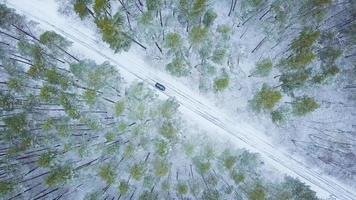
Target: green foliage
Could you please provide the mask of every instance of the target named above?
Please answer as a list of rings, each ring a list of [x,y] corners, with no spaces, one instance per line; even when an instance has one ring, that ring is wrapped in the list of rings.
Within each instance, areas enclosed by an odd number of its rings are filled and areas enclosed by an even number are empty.
[[[108,0],[95,0],[93,8],[94,11],[97,16],[104,15],[108,14],[105,12],[109,2]]]
[[[260,184],[256,184],[258,185],[255,185],[253,189],[248,193],[248,196],[249,200],[265,200],[267,199],[267,195],[265,190],[263,186]]]
[[[178,5],[177,4],[179,11],[179,18],[177,19],[181,19],[181,22],[182,24],[188,22],[190,19],[190,10],[191,4],[189,0],[179,0]],[[183,21],[184,19],[184,23]]]
[[[316,56],[311,50],[307,49],[305,49],[299,53],[292,56],[287,60],[287,65],[292,68],[295,69],[302,69],[304,68],[313,61],[316,57]]]
[[[317,40],[320,36],[321,35],[320,31],[313,31],[310,29],[306,29],[302,31],[297,39],[294,39],[291,45],[291,48],[294,52],[299,53],[300,53],[310,48]]]
[[[61,167],[57,167],[51,170],[50,174],[46,177],[45,181],[48,186],[51,187],[61,185],[66,183],[73,178],[73,173],[74,173],[71,167],[69,166],[59,166]]]
[[[195,150],[195,147],[193,143],[188,143],[184,145],[184,150],[186,155],[188,156],[192,156]]]
[[[203,158],[210,159],[214,159],[216,155],[216,151],[213,145],[209,143],[207,143],[205,147],[203,148],[202,155],[205,157]]]
[[[154,20],[152,12],[146,11],[148,12],[145,12],[140,16],[139,21],[138,21],[141,26],[145,27],[149,27],[153,26],[153,20]]]
[[[123,180],[121,181],[120,182],[119,187],[118,189],[120,194],[126,194],[129,190],[129,186],[127,182],[128,181]]]
[[[45,85],[41,88],[40,93],[40,97],[43,101],[48,102],[52,101],[57,96],[58,90],[54,87],[47,85]]]
[[[88,8],[87,6],[93,1],[91,0],[75,0],[74,4],[73,7],[74,5],[74,10],[82,20],[89,15]]]
[[[340,49],[336,49],[335,47],[331,46],[327,46],[323,48],[319,51],[321,61],[325,63],[330,64],[334,63],[342,54],[342,50]]]
[[[247,0],[248,4],[252,7],[258,7],[262,5],[263,1],[264,0]]]
[[[132,157],[134,155],[135,151],[135,149],[133,145],[131,144],[129,144],[125,149],[124,156],[127,157]]]
[[[283,124],[286,120],[286,113],[281,110],[276,110],[272,112],[271,113],[271,118],[273,123],[278,124]]]
[[[19,53],[24,56],[30,56],[32,57],[35,51],[34,50],[36,47],[36,45],[29,42],[29,41],[23,39],[19,41],[18,40],[17,46]]]
[[[121,79],[115,67],[107,63],[99,64],[89,60],[84,60],[71,64],[69,73],[58,60],[63,60],[64,54],[53,54],[61,48],[65,48],[71,44],[61,36],[53,32],[45,32],[40,37],[40,43],[29,38],[12,26],[10,33],[21,38],[17,45],[18,53],[32,62],[33,66],[24,65],[20,63],[7,65],[7,60],[2,61],[6,73],[9,72],[9,84],[4,84],[4,91],[9,90],[10,94],[0,94],[1,111],[11,111],[16,108],[14,112],[3,112],[4,141],[9,140],[10,147],[4,158],[3,169],[10,169],[9,178],[19,183],[24,180],[21,171],[27,169],[27,165],[18,165],[14,168],[9,168],[25,152],[49,152],[39,155],[35,165],[52,170],[43,174],[45,186],[61,190],[75,185],[69,182],[76,176],[79,182],[97,180],[89,176],[93,170],[109,186],[114,186],[121,198],[154,199],[174,197],[202,199],[206,200],[247,198],[256,199],[273,198],[264,191],[265,185],[256,185],[256,179],[268,185],[269,181],[262,178],[257,168],[260,163],[256,155],[247,153],[223,155],[217,162],[214,145],[203,140],[198,144],[194,141],[205,138],[193,138],[189,144],[182,132],[189,131],[182,128],[178,109],[179,105],[173,98],[162,102],[153,91],[143,83],[133,84],[122,93],[122,98],[115,104],[106,103],[101,97],[112,97],[116,102],[117,96],[116,87]],[[215,65],[225,64],[229,55],[229,73],[234,71],[237,58],[230,54],[231,24],[223,25],[216,24],[217,13],[207,7],[211,0],[180,0],[180,9],[175,2],[166,2],[163,9],[163,1],[146,0],[147,10],[137,1],[121,1],[125,5],[113,8],[118,13],[111,18],[111,6],[117,6],[109,0],[72,0],[76,11],[82,18],[92,13],[104,39],[117,51],[128,48],[134,36],[143,36],[163,44],[169,51],[162,54],[163,61],[170,58],[172,62],[166,66],[173,75],[184,76],[190,73],[192,63],[208,83],[208,88],[214,88],[216,92],[225,90],[231,83],[227,73],[218,74]],[[177,164],[171,161],[172,156],[188,165],[192,162],[194,166],[189,180],[181,176],[177,182],[170,172],[172,164],[175,169]],[[312,198],[307,189],[297,183],[282,185],[286,190],[286,197],[295,199]],[[101,188],[95,188],[94,192],[85,190],[92,195],[86,195],[86,199],[101,199],[111,195],[111,189],[104,193]],[[268,88],[259,94],[263,98],[269,98],[273,101],[279,102],[278,91]],[[258,74],[262,76],[267,75],[272,68],[271,60],[257,65]],[[16,186],[10,182],[0,181],[0,196],[6,195]],[[338,68],[334,65],[322,65],[322,74],[337,74]],[[323,54],[333,57],[323,63],[335,61],[338,56],[336,51],[325,48]],[[145,32],[136,35],[141,29],[138,19],[147,13]],[[126,19],[122,15],[127,13],[132,23],[132,31],[125,25]],[[262,102],[261,110],[267,108],[272,111],[275,105]],[[81,166],[74,169],[67,165],[57,166],[58,162],[75,164]],[[216,167],[226,168],[224,174],[216,174]],[[256,6],[264,3],[260,0],[247,0]],[[180,32],[178,23],[186,27],[187,33]],[[152,154],[150,160],[143,160],[148,151]],[[279,118],[276,110],[271,113],[272,119]],[[185,151],[187,159],[175,154]],[[113,162],[109,164],[100,163],[101,158]],[[128,172],[130,178],[117,182],[118,177],[125,178]],[[161,11],[164,25],[160,27],[159,23]],[[183,40],[190,40],[192,48],[184,48],[188,41]],[[13,91],[26,88],[21,95]],[[30,86],[40,84],[41,90]],[[20,24],[19,28],[32,32]],[[163,28],[174,33],[161,32]],[[156,34],[152,39],[148,32]],[[67,112],[56,112],[62,108]],[[314,53],[309,47],[306,52]],[[102,111],[107,111],[109,115],[103,114]],[[0,16],[4,14],[0,7]],[[225,183],[220,181],[228,177]],[[174,13],[167,12],[173,8]],[[17,189],[22,190],[20,183]],[[94,9],[94,14],[88,9]],[[313,78],[318,74],[313,72]],[[119,175],[119,170],[125,170]],[[83,165],[90,160],[94,161]],[[186,16],[182,14],[184,9]],[[11,165],[7,166],[8,160]]]
[[[30,67],[27,72],[29,75],[30,76],[33,78],[38,78],[44,70],[44,66],[42,65],[34,65]]]
[[[25,114],[26,113],[19,113],[21,114],[16,114],[12,116],[4,118],[3,120],[6,126],[12,133],[17,134],[23,133],[26,129],[27,123],[27,118]]]
[[[218,190],[204,190],[202,195],[202,199],[207,200],[219,200],[221,199],[220,194]]]
[[[265,110],[272,110],[275,106],[282,98],[282,94],[278,91],[273,89],[267,85],[265,84],[264,83],[260,91],[257,93],[255,95],[251,102],[251,105],[254,111],[259,112]]]
[[[21,79],[17,78],[10,78],[8,81],[8,88],[14,91],[19,92],[23,91],[23,81]]]
[[[333,1],[331,0],[315,0],[311,1],[306,1],[304,8],[309,10],[310,9],[314,10],[311,12],[304,11],[307,12],[305,16],[302,16],[302,18],[304,18],[309,21],[314,18],[317,22],[321,22],[325,16],[326,14],[326,10],[328,10],[324,8],[327,8]]]
[[[212,26],[214,22],[218,15],[216,15],[218,14],[214,12],[213,9],[209,9],[204,15],[203,20],[203,24],[208,27]]]
[[[173,117],[178,111],[179,104],[178,103],[174,98],[169,98],[171,99],[166,100],[162,105],[160,109],[160,112],[163,118],[169,119]]]
[[[290,177],[285,177],[284,181],[283,182],[278,189],[277,193],[275,198],[278,200],[291,199],[299,199],[314,200],[318,200],[318,199],[315,192],[310,189],[310,187],[299,181]]]
[[[166,47],[171,49],[171,50],[175,51],[179,50],[182,46],[182,44],[183,42],[181,37],[179,33],[169,33],[166,35],[165,44]]]
[[[122,101],[118,101],[115,105],[115,115],[118,117],[124,112],[125,108],[125,102],[123,99]]]
[[[195,158],[193,161],[194,164],[197,169],[198,172],[202,174],[204,174],[208,173],[211,168],[211,162],[202,160],[201,158]]]
[[[10,182],[4,181],[0,181],[0,197],[4,196],[10,192],[14,189],[14,185]],[[1,3],[0,5],[1,6]],[[0,8],[1,10],[1,7]]]
[[[165,137],[165,138],[169,140],[173,140],[177,138],[178,137],[178,133],[179,129],[178,128],[173,122],[169,121],[164,121],[160,129],[160,134]]]
[[[201,72],[205,75],[206,74],[208,76],[212,76],[216,75],[217,71],[215,66],[211,64],[207,63],[203,63],[201,66],[202,70],[201,68]]]
[[[253,73],[254,76],[265,77],[269,75],[272,70],[273,64],[271,60],[272,59],[266,59],[262,60],[256,63],[256,67]]]
[[[179,183],[177,186],[177,190],[178,194],[183,195],[189,194],[188,193],[189,189],[187,185],[184,183]]]
[[[281,28],[285,27],[289,19],[289,14],[290,8],[288,2],[274,1],[271,7],[271,9],[275,15],[277,20],[276,22],[278,23],[279,27],[280,28]]]
[[[205,11],[208,4],[208,0],[195,0],[195,1],[192,8],[190,15],[190,18],[193,20],[195,20],[201,17]]]
[[[155,175],[159,177],[163,177],[167,176],[168,173],[170,169],[170,166],[168,162],[167,164],[167,162],[163,160],[159,160],[157,159],[154,164],[155,171]]]
[[[60,97],[59,98],[60,105],[64,108],[66,112],[71,118],[75,119],[79,119],[80,115],[79,111],[75,108],[75,105],[73,105],[73,100],[74,102],[73,96],[65,93],[62,93]]]
[[[11,26],[11,24],[15,24],[20,22],[23,20],[20,16],[15,13],[13,9],[9,8],[4,4],[0,3],[0,28],[8,30]]]
[[[0,108],[1,108],[6,111],[10,111],[14,109],[14,105],[16,102],[15,98],[12,95],[8,94],[3,94],[1,91],[0,94]]]
[[[68,48],[71,44],[71,42],[70,42],[60,35],[53,31],[47,31],[41,34],[39,39],[41,43],[49,47],[50,49],[54,49],[59,47],[63,49],[64,49]]]
[[[124,19],[122,15],[118,12],[116,13],[114,17],[109,19],[110,18],[105,17],[96,19],[95,22],[97,26],[100,30],[102,34],[102,40],[110,45],[110,49],[111,48],[116,52],[122,51],[123,50],[127,51],[131,45],[131,41],[128,34],[123,29]]]
[[[130,173],[133,179],[137,181],[141,180],[143,176],[144,175],[146,170],[145,171],[145,166],[142,164],[134,164],[131,168]]]
[[[228,169],[229,170],[231,170],[236,163],[238,158],[236,157],[238,156],[228,155],[225,159],[224,157],[223,163],[224,161],[224,167]]]
[[[283,61],[282,61],[281,65],[287,65],[287,67],[294,69],[305,69],[307,65],[309,65],[316,57],[316,56],[313,52],[312,48],[314,44],[319,38],[321,34],[320,31],[314,31],[310,29],[306,28],[300,33],[299,37],[293,40],[291,45],[292,55],[287,59]]]
[[[206,65],[210,65],[210,63],[208,62],[206,62],[206,60],[211,59],[211,55],[214,49],[215,48],[212,48],[213,43],[212,42],[212,41],[207,40],[207,42],[203,43],[199,49],[198,50],[199,55],[200,57],[203,61],[203,63],[201,63],[201,66]],[[193,50],[195,50],[194,48]]]
[[[132,84],[127,90],[127,96],[130,100],[134,101],[138,101],[141,103],[146,101],[150,101],[153,97],[154,96],[152,90],[146,86],[143,82],[139,82],[139,83]]]
[[[112,82],[110,81],[117,81],[117,79],[116,79],[118,74],[114,66],[111,65],[107,62],[105,62],[101,64],[96,68],[88,73],[88,85],[96,89],[99,89],[106,86]]]
[[[282,90],[287,93],[292,91],[305,85],[306,82],[309,78],[310,72],[308,71],[299,71],[297,72],[285,73],[281,75],[279,80],[282,82],[281,87],[282,85]]]
[[[189,33],[189,37],[191,45],[194,47],[198,46],[200,44],[205,41],[208,37],[208,29],[207,27],[197,26],[195,27],[193,27]]]
[[[115,171],[115,167],[109,164],[107,164],[103,165],[100,169],[99,174],[102,179],[103,180],[105,181],[107,185],[112,185],[115,181],[117,175]]]
[[[78,79],[86,84],[91,88],[96,90],[101,89],[110,85],[114,82],[116,84],[119,79],[119,75],[115,67],[111,65],[107,62],[103,62],[102,64],[98,65],[93,61],[91,60],[81,60],[80,62],[71,64],[70,66],[70,70],[74,75]]]
[[[139,197],[138,200],[157,200],[158,198],[158,193],[151,191],[153,192],[148,191],[144,191]]]
[[[311,112],[312,112],[320,107],[320,106],[314,99],[310,97],[304,97],[306,96],[299,98],[293,101],[292,105],[293,109],[293,113],[298,116],[303,116]]]
[[[56,155],[54,152],[48,152],[46,153],[41,155],[41,156],[37,162],[38,166],[40,167],[47,168],[45,167],[50,167],[51,163],[54,159]]]
[[[229,77],[225,76],[226,77],[216,78],[214,81],[214,89],[216,92],[220,92],[223,91],[228,88],[229,84],[230,84],[230,80]]]
[[[222,36],[222,40],[223,38],[226,42],[230,37],[232,32],[231,28],[227,25],[223,24],[224,25],[218,25],[217,29],[215,30]]]
[[[160,140],[156,142],[155,145],[156,151],[159,155],[163,157],[167,155],[168,155],[170,148],[169,143],[164,140]]]
[[[223,64],[225,60],[227,52],[228,51],[224,48],[216,48],[214,51],[211,59],[214,63],[219,64]]]
[[[115,140],[116,136],[114,132],[108,132],[105,136],[106,141],[109,142],[113,142]]]
[[[93,193],[89,193],[85,195],[84,200],[100,200],[100,193],[98,192],[91,192]]]
[[[118,131],[121,133],[125,131],[127,127],[127,124],[123,123],[120,123],[118,127]]]
[[[155,11],[160,9],[163,3],[163,1],[161,0],[146,0],[147,10],[150,11]]]
[[[95,103],[97,99],[97,94],[95,90],[86,90],[83,95],[84,100],[85,100],[88,105],[93,106]]]
[[[188,66],[183,58],[184,57],[178,56],[174,58],[173,59],[170,63],[169,62],[166,66],[166,70],[171,74],[178,77],[186,76],[188,75],[190,71],[190,67]]]
[[[148,110],[147,106],[144,103],[140,102],[139,102],[135,105],[131,107],[133,107],[132,110],[131,117],[132,115],[133,119],[144,120],[146,118]]]
[[[70,82],[67,77],[64,76],[54,69],[47,69],[49,70],[45,70],[44,76],[49,83],[59,85],[64,89],[67,89],[69,87],[70,83]]]
[[[260,167],[261,163],[259,160],[258,155],[258,154],[251,153],[247,151],[243,151],[239,156],[238,162],[239,170],[239,171],[244,172],[251,172],[255,170],[259,167]]]
[[[233,170],[230,175],[232,179],[235,183],[235,184],[239,184],[243,182],[245,179],[245,175],[242,173],[238,172],[235,170]]]
[[[143,187],[150,189],[154,186],[155,182],[155,177],[154,177],[150,174],[146,176],[145,176],[143,180]]]

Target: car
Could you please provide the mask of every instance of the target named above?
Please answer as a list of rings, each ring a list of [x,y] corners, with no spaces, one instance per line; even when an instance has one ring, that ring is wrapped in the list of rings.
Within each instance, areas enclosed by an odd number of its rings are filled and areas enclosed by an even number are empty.
[[[157,82],[156,81],[155,87],[160,90],[163,91],[165,91],[166,87],[165,89],[165,86]]]

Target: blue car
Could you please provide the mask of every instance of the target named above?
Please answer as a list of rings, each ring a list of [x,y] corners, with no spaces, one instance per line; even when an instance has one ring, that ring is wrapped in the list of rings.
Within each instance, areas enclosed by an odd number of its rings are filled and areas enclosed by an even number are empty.
[[[162,91],[165,91],[166,87],[165,89],[165,86],[157,82],[155,85],[155,87]]]

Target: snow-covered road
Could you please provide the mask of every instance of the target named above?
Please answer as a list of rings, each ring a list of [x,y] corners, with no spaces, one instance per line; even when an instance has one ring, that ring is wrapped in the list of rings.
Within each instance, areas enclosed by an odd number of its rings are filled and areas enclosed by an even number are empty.
[[[253,152],[259,153],[265,161],[284,173],[297,178],[309,185],[317,192],[320,197],[325,198],[331,195],[338,199],[351,200],[356,200],[356,192],[352,189],[332,178],[318,173],[280,149],[274,146],[264,134],[248,123],[234,120],[205,99],[192,91],[163,72],[157,71],[147,65],[141,57],[131,52],[116,54],[105,45],[100,42],[100,39],[95,31],[79,22],[71,19],[67,19],[56,12],[58,11],[54,0],[7,0],[8,6],[15,8],[18,12],[25,15],[30,19],[39,22],[41,28],[55,31],[70,39],[73,43],[74,49],[83,54],[87,57],[100,62],[107,60],[113,64],[118,66],[121,74],[127,79],[131,80],[138,79],[145,82],[153,87],[157,81],[166,86],[167,90],[159,95],[163,98],[175,97],[180,104],[182,113],[203,126],[216,129],[216,137],[223,137],[235,143],[240,147],[246,148]]]

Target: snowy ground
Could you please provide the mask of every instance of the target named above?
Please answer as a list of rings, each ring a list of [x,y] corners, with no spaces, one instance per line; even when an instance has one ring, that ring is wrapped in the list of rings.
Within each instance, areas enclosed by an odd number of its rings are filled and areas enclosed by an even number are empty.
[[[29,18],[40,23],[40,27],[47,30],[54,30],[68,38],[73,42],[73,48],[86,55],[85,56],[100,62],[107,60],[113,64],[118,66],[121,74],[129,81],[137,79],[143,81],[152,86],[157,82],[159,82],[166,86],[167,90],[160,94],[160,98],[175,97],[181,105],[180,110],[185,116],[186,120],[191,120],[200,125],[206,129],[211,129],[210,133],[217,133],[213,137],[223,138],[234,143],[240,147],[244,147],[253,152],[260,153],[264,160],[284,173],[297,178],[311,186],[312,189],[316,191],[321,198],[326,198],[332,195],[339,199],[356,199],[356,192],[332,178],[323,175],[310,168],[302,162],[291,156],[279,148],[272,145],[272,142],[264,135],[262,130],[258,130],[256,124],[247,123],[242,119],[238,119],[228,116],[223,112],[215,107],[212,103],[192,91],[168,75],[160,71],[155,70],[144,62],[142,57],[137,52],[131,51],[124,53],[116,54],[100,41],[100,38],[94,30],[85,26],[80,22],[66,18],[58,14],[55,0],[34,0],[30,1],[16,0],[7,0],[8,6],[12,7]]]

